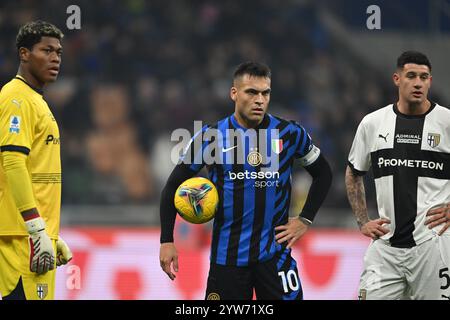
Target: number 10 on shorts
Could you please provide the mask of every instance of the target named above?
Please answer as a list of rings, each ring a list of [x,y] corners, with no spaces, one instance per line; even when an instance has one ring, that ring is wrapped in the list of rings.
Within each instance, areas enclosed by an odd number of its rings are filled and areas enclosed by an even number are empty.
[[[284,292],[287,293],[294,291],[297,291],[299,288],[299,282],[298,277],[295,271],[293,270],[289,270],[288,272],[282,271],[278,272],[278,274],[281,278]]]

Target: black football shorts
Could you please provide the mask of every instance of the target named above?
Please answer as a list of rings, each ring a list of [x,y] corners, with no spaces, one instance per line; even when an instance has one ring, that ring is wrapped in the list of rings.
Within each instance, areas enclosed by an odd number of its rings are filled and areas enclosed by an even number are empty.
[[[286,250],[267,261],[258,263],[248,266],[243,267],[220,265],[211,263],[207,284],[206,296],[206,300],[252,300],[254,292],[257,300],[303,300],[303,293],[295,259],[291,256],[290,251]]]

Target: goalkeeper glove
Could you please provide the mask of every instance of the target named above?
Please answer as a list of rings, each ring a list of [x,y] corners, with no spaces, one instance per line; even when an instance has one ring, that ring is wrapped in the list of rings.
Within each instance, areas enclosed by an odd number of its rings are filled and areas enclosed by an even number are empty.
[[[60,236],[56,244],[57,249],[56,258],[56,264],[59,268],[59,266],[67,264],[72,258],[73,257],[72,253],[70,249],[66,243]]]
[[[46,272],[55,268],[55,254],[53,249],[52,242],[45,230],[45,224],[44,220],[40,217],[25,221],[25,223],[29,234],[30,254],[30,270],[39,274],[47,273]]]

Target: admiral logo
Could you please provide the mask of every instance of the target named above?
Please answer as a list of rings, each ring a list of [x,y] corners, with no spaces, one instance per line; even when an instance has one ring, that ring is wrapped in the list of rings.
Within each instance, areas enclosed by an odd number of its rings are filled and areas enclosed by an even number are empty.
[[[381,157],[378,160],[378,164],[379,168],[384,167],[403,167],[418,168],[438,170],[443,171],[444,169],[444,163],[440,162],[436,162],[424,160],[401,159],[385,159]]]
[[[412,134],[396,134],[395,138],[397,143],[400,144],[420,144],[421,140],[421,136],[420,135]]]
[[[51,143],[55,145],[60,144],[60,139],[59,137],[57,138],[52,135],[48,135],[45,141],[45,142],[47,146],[50,142]]]

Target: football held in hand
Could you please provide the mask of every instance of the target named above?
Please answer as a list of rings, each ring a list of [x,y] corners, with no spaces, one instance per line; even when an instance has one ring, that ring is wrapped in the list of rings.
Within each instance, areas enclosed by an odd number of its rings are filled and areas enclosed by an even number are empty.
[[[219,203],[219,199],[217,189],[211,181],[202,177],[196,177],[185,180],[176,191],[174,199],[174,203],[178,213],[179,213],[182,218],[191,223],[200,224],[204,223],[212,219],[215,215]]]

